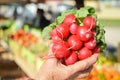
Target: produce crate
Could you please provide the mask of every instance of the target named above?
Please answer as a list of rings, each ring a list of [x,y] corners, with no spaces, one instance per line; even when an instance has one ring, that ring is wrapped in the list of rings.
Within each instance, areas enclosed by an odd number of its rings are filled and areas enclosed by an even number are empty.
[[[20,45],[16,42],[12,40],[9,40],[9,46],[14,55],[14,59],[15,61],[24,72],[30,77],[34,77],[37,72],[44,61],[44,60],[41,59],[41,58],[30,51],[25,47]]]

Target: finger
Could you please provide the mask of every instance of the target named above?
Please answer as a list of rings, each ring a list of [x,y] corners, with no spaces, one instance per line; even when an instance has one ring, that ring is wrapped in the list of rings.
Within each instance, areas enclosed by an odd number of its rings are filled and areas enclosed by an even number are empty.
[[[84,60],[79,61],[72,65],[67,66],[68,72],[71,72],[69,73],[73,74],[79,71],[83,71],[87,69],[91,66],[96,62],[98,58],[98,54],[95,54],[90,57]]]
[[[91,72],[92,68],[93,70],[93,65],[91,66],[87,69],[83,71],[80,72]]]
[[[86,72],[78,72],[77,76],[73,79],[75,79],[84,78],[89,76],[90,74],[90,72],[88,71]]]
[[[90,72],[83,72],[85,73],[81,72],[79,72],[75,74],[68,79],[69,80],[75,80],[73,79],[77,80],[76,79],[88,77],[90,74]]]
[[[76,77],[76,79],[79,78],[84,78],[89,76],[90,74],[90,72],[85,72],[83,73],[82,73]]]
[[[52,66],[52,64],[56,64],[58,61],[53,52],[52,53],[52,48],[53,44],[51,44],[47,55],[43,57],[46,59],[46,63],[50,63]]]
[[[76,78],[84,78],[89,76],[91,71],[93,67],[94,66],[90,66],[87,70],[80,72],[78,72],[78,74]],[[81,74],[80,75],[80,73],[81,73]]]
[[[77,78],[83,78],[89,76],[90,73],[93,67],[94,66],[90,66],[87,70],[81,71],[79,71],[71,76],[71,77],[68,79],[73,80]]]

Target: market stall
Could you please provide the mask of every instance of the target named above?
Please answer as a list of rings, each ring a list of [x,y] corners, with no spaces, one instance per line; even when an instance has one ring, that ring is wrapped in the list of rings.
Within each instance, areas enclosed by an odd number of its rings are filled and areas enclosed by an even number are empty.
[[[42,34],[42,30],[39,28],[34,27],[29,24],[23,24],[20,28],[14,19],[8,18],[3,18],[1,19],[0,20],[0,39],[1,43],[0,50],[1,53],[5,52],[5,49],[9,51],[12,54],[12,58],[9,59],[11,59],[18,65],[23,72],[21,72],[17,71],[12,73],[16,73],[16,72],[21,74],[23,73],[25,77],[34,77],[39,70],[41,66],[44,62],[45,60],[46,59],[42,58],[48,54],[48,49],[51,43],[51,40],[45,39],[43,39]],[[118,62],[117,57],[113,54],[115,53],[111,52],[107,51],[107,57],[104,52],[98,53],[100,54],[99,58],[97,62],[93,67],[93,69],[91,72],[90,76],[86,78],[82,79],[75,79],[78,80],[120,80],[120,62]],[[54,22],[51,26],[55,25],[59,23],[63,20],[63,16],[56,19],[60,19],[54,25]],[[51,28],[44,32],[45,35],[43,36],[47,38],[47,35],[49,31]],[[91,14],[88,15],[90,15],[95,12],[92,10],[91,9]],[[87,13],[89,12],[84,11],[84,9],[83,8],[83,12]],[[81,15],[77,15],[81,17],[82,13]],[[71,12],[72,14],[72,11],[68,11]],[[87,10],[89,8],[88,6]],[[93,16],[96,17],[96,15]],[[81,23],[81,21],[78,22]],[[4,42],[5,44],[5,45],[3,44]],[[63,15],[66,13],[62,14]],[[85,16],[87,15],[82,15]],[[8,73],[7,75],[9,75]],[[0,76],[2,76],[1,74]]]
[[[41,57],[47,54],[47,50],[49,46],[49,41],[46,41],[41,38],[41,31],[37,29],[33,28],[30,29],[28,25],[26,25],[25,24],[24,29],[15,30],[16,27],[15,27],[13,23],[8,29],[3,30],[3,27],[1,30],[2,35],[1,36],[1,40],[5,40],[6,44],[7,42],[8,47],[13,55],[14,55],[14,60],[21,68],[28,76],[33,77],[36,73],[41,65],[41,64],[45,61],[41,59]]]

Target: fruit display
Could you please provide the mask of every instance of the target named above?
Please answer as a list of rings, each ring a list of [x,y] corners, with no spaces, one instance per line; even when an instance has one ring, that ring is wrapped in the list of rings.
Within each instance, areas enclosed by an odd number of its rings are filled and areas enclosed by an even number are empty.
[[[20,66],[20,67],[28,76],[33,77],[39,69],[42,64],[44,61],[41,57],[47,54],[49,45],[49,41],[47,39],[47,41],[42,39],[41,36],[41,30],[37,28],[31,26],[27,24],[25,24],[21,27],[17,26],[15,22],[16,21],[10,20],[5,20],[2,22],[0,22],[0,39],[1,39],[5,42],[7,46],[6,48],[10,50],[10,51],[14,57],[14,62],[15,60],[16,64]],[[30,69],[27,68],[29,67]]]
[[[17,32],[12,33],[8,33],[8,37],[11,41],[12,40],[18,44],[19,46],[24,47],[29,50],[34,54],[37,54],[35,53],[40,54],[40,53],[43,54],[47,52],[47,49],[49,45],[46,40],[43,44],[43,40],[44,41],[41,37],[41,31],[34,28],[30,28],[29,30],[26,30],[25,27],[23,28],[21,28],[16,31]]]
[[[85,59],[89,57],[93,54],[99,53],[104,51],[106,44],[104,34],[105,34],[104,27],[99,21],[96,16],[94,8],[90,7],[85,7],[78,10],[68,10],[64,12],[57,18],[56,22],[55,22],[51,24],[43,30],[43,37],[47,35],[49,36],[47,37],[52,40],[52,50],[55,55],[57,59],[64,61],[65,66],[66,65],[70,65],[73,64],[78,61],[81,60]],[[48,35],[47,33],[45,32],[48,32],[49,31]]]
[[[99,58],[97,62],[93,67],[92,71],[91,71],[89,76],[85,78],[81,79],[75,79],[78,80],[120,80],[120,73],[119,68],[120,64],[118,63],[113,63],[107,58],[102,54],[101,55],[100,53]]]
[[[43,31],[38,30],[38,29],[31,28],[30,29],[28,25],[24,25],[24,27],[17,29],[15,25],[15,24],[10,23],[9,21],[4,25],[2,26],[0,30],[3,34],[0,34],[1,39],[1,35],[6,38],[3,40],[8,41],[8,43],[9,47],[14,54],[15,59],[16,63],[20,66],[29,77],[33,77],[38,71],[40,67],[43,63],[46,60],[42,58],[42,57],[47,55],[50,44],[52,47],[52,51],[57,59],[63,64],[67,66],[71,65],[77,62],[78,61],[83,60],[89,57],[94,54],[100,54],[98,61],[94,66],[92,71],[91,72],[89,77],[82,79],[75,79],[78,80],[120,80],[120,73],[113,67],[113,63],[110,63],[113,61],[110,61],[102,55],[101,57],[101,55],[104,51],[106,47],[104,25],[100,22],[95,13],[95,9],[92,7],[87,6],[82,8],[78,10],[74,9],[70,10],[67,10],[57,17],[55,22],[52,23],[44,28]]]
[[[24,28],[20,29],[13,34],[10,34],[8,35],[9,39],[9,43],[8,43],[10,48],[13,53],[15,58],[14,59],[15,61],[29,77],[31,77],[35,76],[35,75],[44,61],[46,61],[41,58],[41,57],[46,55],[48,51],[49,43],[49,41],[46,41],[41,38],[40,33],[41,33],[40,31],[33,28],[28,31],[29,32],[25,31],[25,29]],[[28,68],[29,66],[29,70]]]
[[[95,65],[92,70],[90,74],[87,78],[79,79],[75,79],[78,80],[120,80],[120,74],[117,70],[112,67],[114,66],[106,66],[98,67]]]
[[[37,37],[31,33],[26,32],[22,29],[20,29],[14,34],[10,34],[9,37],[20,44],[21,45],[26,46],[26,47],[36,43],[37,41]]]

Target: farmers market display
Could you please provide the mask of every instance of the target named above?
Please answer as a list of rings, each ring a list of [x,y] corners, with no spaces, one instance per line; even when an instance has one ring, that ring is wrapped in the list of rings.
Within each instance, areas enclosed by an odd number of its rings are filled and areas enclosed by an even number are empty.
[[[23,70],[29,77],[34,77],[34,76],[37,72],[45,60],[42,57],[47,55],[49,47],[52,45],[52,51],[56,58],[63,64],[67,66],[71,65],[78,61],[83,60],[89,57],[94,54],[100,54],[98,61],[94,66],[89,77],[82,79],[75,79],[78,80],[120,80],[120,71],[119,67],[117,68],[115,67],[116,63],[111,63],[114,61],[111,61],[105,57],[103,53],[106,48],[105,35],[104,25],[100,22],[95,13],[95,9],[92,7],[87,7],[89,6],[78,9],[80,10],[74,9],[65,11],[58,16],[54,22],[44,28],[43,31],[34,28],[30,28],[30,26],[26,25],[25,25],[21,28],[17,28],[17,27],[14,22],[14,21],[7,20],[1,23],[0,26],[0,32],[3,34],[0,34],[0,38],[1,38],[8,43],[9,47],[14,54],[15,60],[16,62]]]
[[[43,38],[47,36],[47,38],[48,38],[52,40],[52,50],[57,59],[59,59],[63,64],[68,65],[74,64],[76,62],[80,60],[81,60],[85,59],[89,57],[93,54],[99,53],[104,51],[106,46],[104,35],[105,33],[104,29],[104,25],[101,24],[97,18],[94,8],[90,7],[84,7],[78,10],[72,9],[74,10],[68,10],[64,12],[59,16],[58,17],[55,22],[45,28],[42,33],[43,37]]]
[[[38,29],[30,26],[26,24],[21,27],[22,28],[17,27],[15,23],[12,21],[8,20],[4,20],[4,23],[0,25],[0,30],[1,34],[0,35],[0,39],[3,39],[8,46],[7,49],[12,52],[14,56],[14,60],[28,76],[33,77],[37,72],[44,61],[44,60],[40,58],[48,53],[47,52],[49,45],[49,41],[46,41],[41,38],[41,30]],[[29,66],[29,70],[28,68]]]

